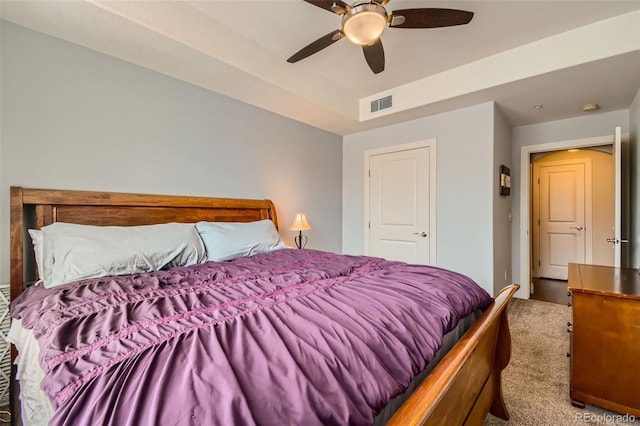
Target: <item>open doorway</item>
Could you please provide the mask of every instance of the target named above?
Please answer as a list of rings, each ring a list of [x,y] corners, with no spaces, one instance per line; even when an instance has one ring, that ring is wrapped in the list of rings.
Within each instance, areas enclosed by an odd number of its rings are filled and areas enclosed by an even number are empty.
[[[593,147],[577,148],[531,154],[531,216],[532,244],[531,256],[533,291],[530,295],[533,299],[556,303],[568,303],[567,289],[568,263],[581,263],[614,266],[614,246],[606,241],[612,234],[615,223],[615,168],[612,144]]]
[[[625,236],[628,212],[628,195],[625,190],[625,178],[627,174],[624,153],[628,148],[627,138],[622,137],[620,128],[618,126],[611,135],[598,137],[525,146],[521,148],[520,175],[520,198],[519,245],[520,249],[519,258],[521,287],[515,296],[521,298],[530,298],[533,288],[534,265],[532,253],[533,247],[533,227],[531,195],[533,187],[532,176],[532,155],[539,153],[552,152],[573,149],[580,149],[600,147],[613,145],[615,177],[615,229],[609,229],[609,237],[605,240],[614,246],[614,266],[625,266],[626,255]]]

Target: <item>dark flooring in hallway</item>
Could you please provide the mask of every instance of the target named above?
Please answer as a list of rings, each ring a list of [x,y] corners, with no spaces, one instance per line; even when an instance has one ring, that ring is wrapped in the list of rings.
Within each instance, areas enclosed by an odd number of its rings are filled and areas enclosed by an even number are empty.
[[[560,280],[541,278],[533,278],[533,283],[534,291],[531,295],[531,299],[566,305],[570,301],[570,297],[568,295],[568,282],[565,280]]]

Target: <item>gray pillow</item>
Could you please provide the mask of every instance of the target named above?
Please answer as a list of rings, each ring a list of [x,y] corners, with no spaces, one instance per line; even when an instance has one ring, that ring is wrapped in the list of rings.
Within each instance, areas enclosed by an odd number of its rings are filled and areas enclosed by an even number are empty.
[[[236,222],[198,222],[196,227],[205,246],[208,260],[213,261],[221,261],[244,257],[249,257],[259,253],[264,253],[287,247],[282,241],[274,224],[271,220],[266,219],[258,221],[244,223]]]
[[[126,227],[112,226],[92,226],[58,222],[42,228],[43,234],[43,279],[45,287],[49,288],[70,282],[90,278],[150,272],[156,271],[168,266],[185,266],[203,262],[206,258],[205,248],[193,224],[170,223],[166,224]]]

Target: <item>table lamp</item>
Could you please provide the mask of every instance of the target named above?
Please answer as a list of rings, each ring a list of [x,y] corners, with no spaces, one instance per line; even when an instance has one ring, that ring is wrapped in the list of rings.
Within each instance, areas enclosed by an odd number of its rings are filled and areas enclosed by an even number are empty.
[[[312,229],[307,219],[305,214],[300,212],[295,214],[290,230],[295,231],[299,231],[299,235],[294,238],[294,240],[298,249],[301,249],[305,247],[307,243],[308,237],[302,235],[302,231]]]

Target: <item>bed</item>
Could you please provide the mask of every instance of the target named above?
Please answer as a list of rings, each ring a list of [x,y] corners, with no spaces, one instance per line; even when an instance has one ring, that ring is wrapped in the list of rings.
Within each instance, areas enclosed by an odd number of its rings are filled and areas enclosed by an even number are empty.
[[[24,284],[37,278],[27,229],[43,229],[55,223],[100,226],[136,227],[155,224],[212,222],[249,223],[270,220],[277,229],[276,209],[270,200],[254,200],[37,189],[11,187],[11,287],[12,313],[48,339],[41,357],[47,374],[42,383],[56,407],[53,423],[93,422],[151,424],[210,424],[212,412],[227,412],[216,419],[218,423],[286,423],[411,425],[416,424],[481,425],[488,412],[507,420],[509,416],[501,392],[501,372],[510,360],[510,337],[505,307],[518,286],[508,286],[493,300],[484,300],[474,286],[462,287],[465,297],[449,293],[451,287],[468,285],[467,278],[445,270],[364,257],[286,248],[223,262],[210,262],[135,275],[133,284],[123,284],[124,277],[103,277],[73,282],[54,289],[56,303],[50,302],[51,291]],[[447,305],[455,298],[478,299],[483,310],[470,306],[436,320],[427,318],[423,308],[439,301]],[[172,324],[153,315],[157,300],[163,300],[180,292],[180,307],[169,307]],[[13,421],[20,421],[18,386],[11,386]],[[399,326],[417,316],[416,326],[427,331],[404,335]],[[137,312],[118,313],[120,308],[104,308],[105,300],[118,299],[117,305],[136,306]],[[391,302],[400,292],[411,307],[400,313]],[[104,330],[105,320],[96,316],[104,310],[118,325],[115,330]],[[313,347],[313,353],[328,351],[318,374],[318,362],[302,347]],[[110,349],[94,355],[108,360],[104,365],[88,362],[98,345]],[[436,290],[424,295],[417,278],[433,281]],[[206,296],[192,280],[194,276],[205,276],[203,287],[216,289]],[[247,328],[250,322],[257,322],[251,338],[239,337],[238,328]],[[265,355],[253,347],[286,346],[286,350]],[[317,316],[333,310],[343,320],[329,323]],[[434,344],[424,339],[437,327],[444,330]],[[249,358],[245,373],[230,359]],[[139,334],[118,332],[153,323]],[[149,393],[157,396],[152,404],[142,396]],[[77,341],[94,332],[96,340]],[[58,337],[49,337],[57,327],[63,330]],[[227,394],[226,389],[239,389],[243,394]],[[124,325],[121,321],[135,316],[139,319]],[[324,324],[320,331],[310,328],[315,323]],[[216,304],[207,304],[206,297],[217,298]],[[60,299],[65,301],[64,309],[57,310]],[[336,377],[343,377],[346,384],[337,384]],[[267,397],[277,394],[277,405]],[[120,341],[120,334],[135,336]],[[201,392],[185,396],[191,388]],[[130,413],[121,417],[125,405]],[[377,283],[364,282],[374,276]],[[166,396],[170,389],[179,395]],[[298,358],[287,357],[299,351]]]

